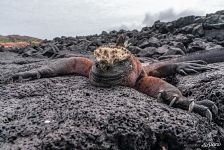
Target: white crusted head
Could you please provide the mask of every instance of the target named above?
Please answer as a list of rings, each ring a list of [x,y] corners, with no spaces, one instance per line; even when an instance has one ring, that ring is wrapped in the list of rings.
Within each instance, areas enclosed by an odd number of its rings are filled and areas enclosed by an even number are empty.
[[[97,61],[104,61],[105,63],[112,64],[115,62],[124,60],[130,58],[131,54],[125,47],[117,46],[102,46],[98,48],[94,51],[94,55]]]

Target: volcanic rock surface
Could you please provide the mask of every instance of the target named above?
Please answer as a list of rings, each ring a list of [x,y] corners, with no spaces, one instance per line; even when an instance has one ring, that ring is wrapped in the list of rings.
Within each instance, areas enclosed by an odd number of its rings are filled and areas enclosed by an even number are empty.
[[[175,84],[183,93],[188,98],[198,100],[209,99],[216,103],[219,109],[219,114],[213,117],[213,121],[209,122],[206,118],[194,113],[190,113],[184,110],[170,107],[164,104],[159,103],[154,99],[133,89],[126,87],[101,88],[92,86],[86,78],[78,76],[68,76],[7,83],[4,82],[5,78],[15,73],[32,69],[42,66],[61,58],[81,55],[93,59],[92,52],[99,46],[110,43],[114,43],[118,35],[122,34],[126,35],[131,44],[128,49],[134,54],[143,62],[154,62],[169,57],[175,57],[197,51],[210,50],[224,46],[224,11],[220,11],[213,14],[209,14],[205,16],[189,16],[181,18],[171,22],[161,22],[157,20],[152,27],[146,27],[139,31],[135,30],[131,31],[120,30],[120,31],[103,32],[99,35],[72,37],[58,37],[52,40],[45,40],[38,45],[31,45],[24,48],[15,47],[13,48],[6,48],[0,47],[0,141],[0,149],[8,150],[27,149],[85,149],[136,150],[146,150],[150,149],[155,150],[165,148],[177,150],[184,149],[188,150],[197,148],[204,149],[223,149],[224,145],[224,63],[209,64],[215,69],[202,73],[183,77],[177,76]]]

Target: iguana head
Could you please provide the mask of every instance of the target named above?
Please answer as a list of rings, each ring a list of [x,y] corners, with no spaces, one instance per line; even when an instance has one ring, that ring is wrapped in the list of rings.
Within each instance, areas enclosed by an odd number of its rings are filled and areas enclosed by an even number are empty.
[[[115,85],[127,85],[129,81],[130,75],[133,76],[132,74],[136,67],[135,60],[134,56],[125,48],[124,43],[124,37],[120,36],[117,41],[117,44],[115,45],[102,46],[98,48],[94,51],[94,55],[96,59],[95,63],[92,67],[90,74],[90,80],[93,85],[98,86],[109,87]]]

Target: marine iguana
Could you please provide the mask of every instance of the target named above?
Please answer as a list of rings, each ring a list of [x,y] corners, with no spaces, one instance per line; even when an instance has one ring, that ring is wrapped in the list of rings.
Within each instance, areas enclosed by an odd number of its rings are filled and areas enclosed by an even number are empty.
[[[142,64],[124,45],[125,38],[124,36],[120,36],[115,45],[99,46],[94,52],[95,60],[93,61],[84,57],[74,57],[61,59],[47,66],[29,71],[15,74],[12,77],[13,81],[21,79],[31,79],[44,78],[68,75],[78,75],[88,77],[92,86],[109,87],[117,85],[125,86],[133,88],[152,97],[157,98],[158,101],[168,104],[171,106],[180,108],[194,112],[206,117],[210,120],[212,120],[212,114],[216,115],[218,113],[218,109],[214,102],[209,100],[195,101],[190,100],[183,96],[179,89],[164,80],[159,78],[177,74],[186,75],[190,73],[195,73],[207,70],[210,68],[205,65],[205,62],[212,63],[224,61],[224,49],[186,56],[152,64]]]

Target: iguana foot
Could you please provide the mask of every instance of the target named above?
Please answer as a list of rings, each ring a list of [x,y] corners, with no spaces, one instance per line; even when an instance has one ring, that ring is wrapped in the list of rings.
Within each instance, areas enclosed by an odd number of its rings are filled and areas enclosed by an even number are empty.
[[[176,63],[177,66],[176,71],[178,74],[184,75],[184,76],[189,74],[202,72],[207,70],[211,70],[213,68],[206,66],[207,63],[203,61],[199,60],[195,60],[197,61],[188,61],[184,62]]]
[[[202,105],[210,109],[213,114],[216,115],[218,114],[218,108],[214,102],[209,100],[204,100],[200,101],[196,101],[195,103],[198,105]]]
[[[192,112],[194,112],[199,114],[204,117],[205,117],[210,121],[212,121],[212,115],[211,110],[207,107],[206,106],[197,104],[193,101],[192,101],[189,106],[189,110],[187,111]]]
[[[172,93],[169,91],[161,90],[158,95],[157,100],[158,98],[158,102],[163,102],[171,106],[183,109],[188,111],[191,112],[197,113],[204,117],[206,117],[210,122],[212,119],[212,114],[216,115],[218,113],[218,109],[214,102],[213,102],[209,100],[205,100],[196,102],[192,100],[188,100],[184,97],[176,93]]]
[[[185,99],[181,101],[177,101],[175,105],[173,106],[180,107],[188,107],[188,111],[191,112],[197,113],[204,117],[206,117],[210,122],[212,119],[212,114],[217,115],[218,111],[218,107],[215,104],[215,103],[209,100],[198,101],[196,102],[192,100],[189,100]]]
[[[24,79],[31,80],[35,79],[39,79],[41,76],[41,74],[39,72],[34,70],[34,71],[23,72],[21,73],[17,73],[11,76],[9,79],[14,82],[15,81],[20,81]]]

